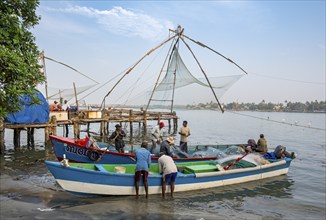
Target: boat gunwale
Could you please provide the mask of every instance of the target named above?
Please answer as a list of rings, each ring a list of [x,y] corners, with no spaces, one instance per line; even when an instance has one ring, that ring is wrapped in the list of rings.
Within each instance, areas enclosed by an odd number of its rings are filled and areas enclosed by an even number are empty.
[[[269,168],[278,167],[280,167],[285,164],[292,161],[292,159],[291,158],[287,158],[272,163],[263,165],[259,165],[255,167],[240,168],[222,171],[217,170],[213,172],[193,173],[186,174],[181,172],[178,172],[178,177],[189,177],[193,176],[197,178],[216,176],[221,176],[241,173],[261,170],[265,170]],[[66,168],[74,170],[80,172],[84,172],[88,173],[112,176],[134,176],[134,173],[119,173],[106,170],[103,166],[103,164],[92,164],[96,169],[89,169],[82,167],[71,166],[67,167],[62,166],[59,162],[50,161],[46,160],[45,162],[47,165],[56,166],[61,166],[62,168]],[[158,177],[162,178],[162,175],[158,173],[149,173],[148,177]],[[95,166],[99,166],[103,168],[104,169],[97,169],[97,167]],[[121,166],[121,164],[116,164],[116,167],[117,166]],[[109,164],[110,166],[114,166],[115,164]],[[82,165],[84,163],[77,163]],[[130,164],[126,164],[124,165],[128,165]]]

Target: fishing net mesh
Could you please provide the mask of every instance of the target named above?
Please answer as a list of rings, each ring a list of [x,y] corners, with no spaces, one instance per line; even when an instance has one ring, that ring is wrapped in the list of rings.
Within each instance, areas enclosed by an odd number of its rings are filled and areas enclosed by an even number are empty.
[[[209,83],[205,77],[197,78],[193,76],[186,66],[179,54],[178,50],[174,50],[163,79],[159,83],[155,89],[152,98],[151,103],[154,102],[161,105],[171,105],[172,100],[177,98],[186,99],[186,95],[190,93],[190,96],[196,95],[196,93],[202,90],[206,90],[206,94],[208,92],[212,93]],[[221,98],[226,91],[236,82],[244,75],[233,75],[231,76],[207,77],[214,91],[217,96],[217,98]],[[183,87],[191,87],[187,91],[181,92],[181,97],[177,93],[182,90]],[[174,92],[173,87],[175,90]]]
[[[60,100],[60,98],[61,98],[68,101],[73,100],[75,97],[75,92],[74,88],[65,89],[59,88],[48,87],[48,96],[49,100]],[[95,86],[96,84],[95,85],[91,85],[79,87],[76,87],[76,92],[77,96],[82,93]]]

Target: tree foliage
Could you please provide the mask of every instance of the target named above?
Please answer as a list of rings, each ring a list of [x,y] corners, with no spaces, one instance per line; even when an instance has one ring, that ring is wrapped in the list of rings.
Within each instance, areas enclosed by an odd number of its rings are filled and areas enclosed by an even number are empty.
[[[33,97],[35,87],[41,82],[45,82],[45,77],[40,71],[40,66],[38,62],[39,51],[35,43],[35,38],[30,31],[30,29],[37,25],[40,18],[36,14],[36,9],[39,4],[39,0],[1,0],[0,3],[0,117],[6,117],[7,114],[19,111],[21,106],[20,99],[22,95],[26,94]],[[33,98],[33,102],[37,102],[37,97]]]

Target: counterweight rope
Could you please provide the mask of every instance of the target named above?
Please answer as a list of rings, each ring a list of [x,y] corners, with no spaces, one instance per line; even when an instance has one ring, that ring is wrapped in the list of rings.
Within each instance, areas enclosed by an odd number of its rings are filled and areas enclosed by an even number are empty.
[[[318,130],[325,131],[326,131],[326,129],[324,128],[313,127],[308,125],[300,125],[295,123],[291,123],[280,121],[274,120],[267,118],[263,118],[255,116],[245,114],[237,112],[231,111],[226,111],[230,113],[239,115],[253,118],[261,120],[265,120],[265,121],[277,123],[281,124],[285,124],[293,126],[301,127],[305,128]]]

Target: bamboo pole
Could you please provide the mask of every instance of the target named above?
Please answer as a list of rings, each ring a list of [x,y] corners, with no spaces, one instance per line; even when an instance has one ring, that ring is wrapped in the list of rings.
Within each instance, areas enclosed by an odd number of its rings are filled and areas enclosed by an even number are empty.
[[[14,145],[15,148],[19,148],[20,146],[20,131],[22,131],[18,128],[15,128],[14,131],[13,141]]]
[[[46,143],[49,141],[49,133],[50,125],[49,125],[45,127],[44,130],[44,139]]]
[[[173,126],[174,132],[172,133],[176,134],[178,129],[178,118],[175,111],[173,111]]]
[[[106,135],[105,132],[105,121],[102,119],[100,123],[101,131],[100,130],[100,135],[102,139],[103,142],[105,142]]]
[[[74,81],[73,83],[74,91],[76,103],[77,109],[77,113],[79,111],[79,107],[78,102],[76,88]]]
[[[121,77],[111,89],[103,99],[102,103],[101,104],[101,108],[106,107],[102,105],[105,101],[106,97],[108,97],[115,88],[122,80],[122,79],[132,71],[145,57],[149,55],[157,49],[159,48],[166,43],[172,39],[176,36],[177,36],[177,34],[169,38],[154,48],[152,49],[148,52],[140,59],[131,67],[127,70],[125,74]]]
[[[130,132],[130,143],[132,143],[133,137],[133,111],[131,108],[129,111],[129,118]]]
[[[80,136],[80,133],[79,120],[75,120],[73,121],[74,133],[74,138],[78,138],[79,140]]]
[[[214,52],[222,57],[235,65],[240,69],[246,74],[248,74],[245,70],[229,58],[226,57],[222,54],[218,52],[204,44],[198,41],[196,41],[186,35],[182,33],[182,37],[183,36],[197,44]]]
[[[45,86],[46,98],[47,102],[49,101],[48,98],[48,88],[46,69],[45,61],[44,50],[42,50],[41,56],[43,67],[43,73],[45,77]]]
[[[218,99],[216,94],[206,74],[199,62],[195,55],[188,44],[187,44],[183,38],[181,38],[184,43],[187,47],[193,56],[202,72],[206,79],[211,89],[218,104],[222,112],[223,114],[224,112],[224,110]]]
[[[143,119],[144,133],[144,139],[146,139],[147,133],[147,112],[145,109],[143,112]]]

